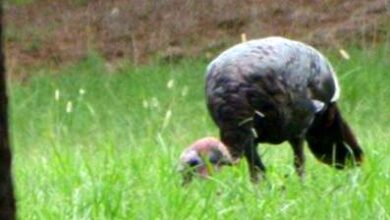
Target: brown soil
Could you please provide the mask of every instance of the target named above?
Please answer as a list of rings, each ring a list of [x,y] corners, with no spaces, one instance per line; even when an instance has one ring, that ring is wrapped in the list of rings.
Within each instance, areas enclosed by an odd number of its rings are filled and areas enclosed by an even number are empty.
[[[5,41],[8,68],[12,74],[23,74],[24,67],[39,66],[56,66],[74,62],[86,56],[90,50],[98,51],[109,61],[125,58],[137,64],[147,62],[155,58],[166,60],[175,60],[186,57],[212,56],[217,52],[240,40],[241,33],[246,33],[248,39],[274,35],[281,35],[305,41],[316,46],[339,47],[354,45],[363,46],[389,41],[390,21],[390,1],[386,0],[324,0],[300,0],[294,1],[284,0],[201,0],[197,1],[169,0],[152,1],[134,0],[69,0],[65,1],[45,0],[36,0],[21,6],[5,5],[6,37]]]

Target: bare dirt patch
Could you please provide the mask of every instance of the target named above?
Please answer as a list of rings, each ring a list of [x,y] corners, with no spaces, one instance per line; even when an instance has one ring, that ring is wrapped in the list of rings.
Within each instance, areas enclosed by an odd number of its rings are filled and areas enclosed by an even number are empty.
[[[231,0],[190,1],[172,0],[152,1],[130,0],[116,0],[112,1],[98,0],[93,1],[83,0],[63,1],[38,0],[22,5],[6,4],[5,11],[6,33],[6,52],[8,60],[8,68],[16,75],[24,75],[23,68],[42,65],[56,66],[80,60],[87,55],[90,50],[98,51],[109,61],[120,59],[129,59],[136,64],[145,63],[155,58],[166,60],[176,60],[186,57],[212,56],[217,52],[240,40],[241,33],[246,33],[249,39],[273,35],[281,35],[305,41],[317,46],[340,47],[350,45],[365,46],[389,40],[390,20],[390,2],[386,0],[353,0],[339,1],[335,0],[319,1],[302,0],[298,1],[252,0],[239,1]]]

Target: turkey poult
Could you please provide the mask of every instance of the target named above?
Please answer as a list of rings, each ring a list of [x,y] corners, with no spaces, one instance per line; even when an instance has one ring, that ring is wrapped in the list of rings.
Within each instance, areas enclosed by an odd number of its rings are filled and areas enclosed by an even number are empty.
[[[197,175],[203,178],[210,176],[213,172],[217,171],[223,166],[228,165],[232,165],[232,161],[227,149],[222,142],[215,138],[211,137],[207,137],[198,140],[190,146],[184,150],[180,157],[179,171],[183,174],[183,186],[189,183],[194,175]]]
[[[226,145],[233,160],[245,156],[249,166],[251,180],[255,182],[259,180],[259,173],[264,175],[266,169],[257,151],[257,143],[264,143],[278,144],[288,140],[294,153],[294,165],[298,176],[304,176],[304,165],[305,161],[303,143],[305,139],[311,151],[318,160],[337,168],[344,168],[347,164],[358,165],[363,161],[363,152],[349,127],[342,117],[336,103],[340,93],[339,85],[334,70],[326,58],[314,48],[303,43],[279,37],[269,37],[264,39],[253,40],[236,45],[225,51],[212,61],[207,68],[206,83],[207,106],[212,118],[219,128],[221,140]]]

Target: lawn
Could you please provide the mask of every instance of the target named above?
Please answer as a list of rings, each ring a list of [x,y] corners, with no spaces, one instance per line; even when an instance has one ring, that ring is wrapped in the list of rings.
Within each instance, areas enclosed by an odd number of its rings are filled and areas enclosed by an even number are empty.
[[[342,59],[337,51],[326,51],[338,74],[342,90],[340,104],[342,113],[355,131],[366,154],[364,165],[360,168],[338,171],[316,161],[307,149],[307,178],[303,183],[296,177],[292,164],[292,152],[287,143],[279,146],[265,145],[259,146],[267,168],[267,180],[257,185],[250,183],[244,159],[238,166],[226,169],[206,181],[197,180],[187,187],[180,187],[181,179],[176,170],[178,157],[183,149],[196,139],[206,136],[217,136],[218,130],[210,119],[205,106],[204,93],[204,74],[207,60],[185,60],[175,64],[156,63],[152,65],[136,67],[125,61],[114,67],[105,64],[104,60],[94,53],[80,63],[57,70],[43,69],[34,71],[35,76],[24,82],[12,80],[10,84],[12,139],[14,158],[14,171],[19,219],[220,219],[390,219],[390,59],[389,46],[375,49],[349,49],[351,60]]]

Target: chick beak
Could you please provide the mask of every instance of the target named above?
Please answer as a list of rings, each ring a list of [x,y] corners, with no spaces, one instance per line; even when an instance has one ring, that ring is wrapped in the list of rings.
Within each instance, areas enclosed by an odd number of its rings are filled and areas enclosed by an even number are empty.
[[[201,166],[198,168],[198,172],[199,176],[201,176],[203,178],[207,178],[209,175],[209,170],[207,166]]]

